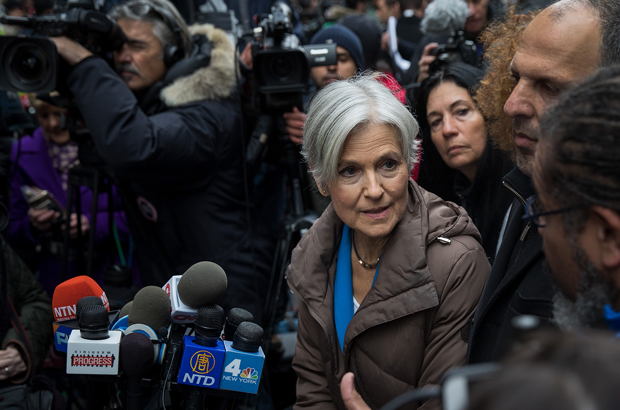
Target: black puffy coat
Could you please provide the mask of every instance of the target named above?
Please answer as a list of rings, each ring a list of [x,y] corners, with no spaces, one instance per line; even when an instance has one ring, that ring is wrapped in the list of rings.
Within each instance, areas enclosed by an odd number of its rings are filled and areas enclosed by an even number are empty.
[[[228,292],[219,302],[224,308],[241,307],[249,310],[259,319],[269,268],[269,253],[263,245],[252,248],[244,187],[243,146],[243,124],[240,103],[235,90],[234,48],[223,31],[207,26],[192,26],[193,34],[204,34],[213,44],[210,64],[173,80],[165,78],[150,88],[140,102],[106,63],[100,58],[89,58],[76,65],[67,81],[100,154],[110,167],[120,186],[134,240],[144,284],[161,286],[173,275],[182,274],[193,264],[200,261],[212,261],[223,267],[228,276]],[[177,66],[173,66],[167,73],[169,78]]]

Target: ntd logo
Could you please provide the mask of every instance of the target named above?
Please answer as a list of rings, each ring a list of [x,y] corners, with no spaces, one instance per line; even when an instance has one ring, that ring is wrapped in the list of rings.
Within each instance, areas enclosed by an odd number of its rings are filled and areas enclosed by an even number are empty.
[[[216,389],[219,387],[223,364],[226,352],[223,343],[220,339],[215,346],[204,346],[196,344],[193,336],[185,335],[184,342],[183,353],[177,379],[178,383]]]
[[[210,372],[213,368],[215,364],[215,359],[211,353],[205,350],[201,350],[193,354],[190,360],[190,365],[193,372],[199,374],[206,374]]]
[[[205,376],[196,374],[186,373],[183,378],[183,383],[187,384],[196,385],[202,385],[206,387],[210,387],[214,385],[216,381],[215,377]]]

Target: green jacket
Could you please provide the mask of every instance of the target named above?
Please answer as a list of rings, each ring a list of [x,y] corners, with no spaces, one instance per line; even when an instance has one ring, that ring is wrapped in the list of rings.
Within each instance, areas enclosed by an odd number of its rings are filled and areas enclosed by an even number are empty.
[[[13,327],[8,330],[2,341],[2,350],[11,344],[19,350],[27,367],[27,371],[12,378],[11,382],[15,384],[24,383],[32,374],[40,369],[52,341],[52,324],[53,320],[51,300],[36,278],[8,244],[0,235],[0,244],[3,249],[6,260],[7,274],[7,289],[10,301],[15,308],[24,327],[28,340],[24,340]]]

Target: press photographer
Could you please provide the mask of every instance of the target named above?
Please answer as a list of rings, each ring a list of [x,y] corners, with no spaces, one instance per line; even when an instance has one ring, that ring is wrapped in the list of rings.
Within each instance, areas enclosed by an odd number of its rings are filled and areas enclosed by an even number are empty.
[[[234,47],[223,32],[208,26],[192,26],[189,30],[175,7],[166,0],[129,1],[113,9],[110,14],[126,34],[127,40],[120,51],[114,53],[114,70],[101,58],[67,37],[53,38],[59,53],[73,68],[66,83],[73,95],[100,155],[110,167],[119,184],[134,237],[144,283],[162,286],[172,275],[182,273],[195,262],[209,260],[221,265],[229,274],[229,292],[220,303],[227,309],[234,306],[244,307],[260,319],[265,278],[270,266],[261,247],[252,245],[244,187],[242,116],[235,86]]]

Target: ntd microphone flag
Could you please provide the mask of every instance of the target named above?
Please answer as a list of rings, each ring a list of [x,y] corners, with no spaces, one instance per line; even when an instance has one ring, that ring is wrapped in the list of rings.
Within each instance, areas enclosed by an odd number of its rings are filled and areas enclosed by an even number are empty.
[[[265,357],[261,348],[256,352],[245,352],[232,348],[233,341],[224,341],[226,352],[224,363],[224,369],[222,373],[220,384],[220,389],[256,394],[258,389]]]
[[[216,346],[204,346],[194,342],[195,336],[184,336],[184,346],[182,359],[179,370],[177,382],[183,384],[214,389],[218,389],[220,382],[220,377],[226,353],[224,345],[222,341],[218,340]]]

